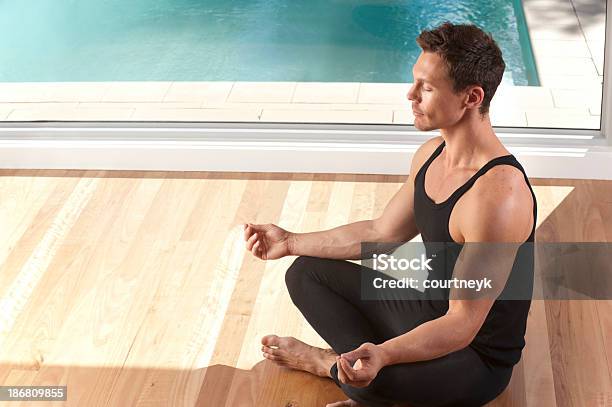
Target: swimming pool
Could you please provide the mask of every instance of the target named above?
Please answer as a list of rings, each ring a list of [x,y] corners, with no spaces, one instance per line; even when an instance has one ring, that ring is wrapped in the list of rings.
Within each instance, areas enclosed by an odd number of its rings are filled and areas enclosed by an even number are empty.
[[[411,68],[421,51],[414,40],[422,30],[434,27],[446,20],[456,23],[475,23],[494,36],[502,49],[507,66],[503,83],[518,85],[539,85],[520,0],[376,0],[368,2],[352,0],[136,0],[2,0],[0,4],[0,82],[90,81],[240,81],[412,82]]]

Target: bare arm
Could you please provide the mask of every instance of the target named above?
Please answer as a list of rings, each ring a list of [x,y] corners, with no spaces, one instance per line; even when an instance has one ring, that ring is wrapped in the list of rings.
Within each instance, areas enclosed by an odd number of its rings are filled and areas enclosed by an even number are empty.
[[[381,345],[386,356],[386,364],[405,363],[434,359],[464,348],[470,344],[482,326],[493,304],[503,289],[513,265],[519,243],[498,245],[474,244],[464,246],[453,273],[454,278],[468,280],[482,280],[486,275],[491,281],[491,289],[484,288],[480,290],[463,288],[451,288],[450,293],[449,308],[446,314],[438,318],[425,322],[407,333],[387,341]]]
[[[307,233],[291,233],[288,242],[290,255],[303,255],[323,258],[344,259],[361,259],[361,242],[406,242],[415,237],[418,233],[414,217],[413,201],[414,197],[414,178],[423,163],[431,153],[441,142],[441,137],[436,137],[423,144],[415,153],[413,157],[409,176],[407,180],[388,203],[380,217],[375,219],[358,221],[327,230]]]
[[[300,256],[301,255],[334,259],[361,259],[361,242],[369,242],[380,241],[381,237],[376,229],[372,220],[363,220],[336,227],[332,229],[314,232],[302,233],[292,233],[289,237],[289,251],[290,255]]]

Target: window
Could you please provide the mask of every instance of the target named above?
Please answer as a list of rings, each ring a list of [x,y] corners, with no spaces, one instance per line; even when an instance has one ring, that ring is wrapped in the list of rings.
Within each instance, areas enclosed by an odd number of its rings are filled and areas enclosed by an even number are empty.
[[[36,0],[34,4],[8,0],[0,3],[0,120],[7,122],[57,121],[94,122],[160,122],[333,123],[391,125],[412,125],[414,117],[405,96],[412,81],[411,68],[421,50],[414,40],[421,30],[431,28],[446,20],[474,23],[492,34],[502,49],[507,69],[490,108],[492,124],[499,127],[600,130],[606,7],[605,0],[586,2],[577,0],[409,1],[366,3],[345,0],[300,2],[271,1],[251,3],[217,0],[196,3],[184,1],[103,1]]]

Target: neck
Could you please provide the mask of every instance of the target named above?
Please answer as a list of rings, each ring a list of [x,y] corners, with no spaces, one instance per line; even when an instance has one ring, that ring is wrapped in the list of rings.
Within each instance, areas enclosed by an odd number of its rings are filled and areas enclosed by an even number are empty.
[[[448,169],[459,168],[479,168],[487,161],[494,156],[503,155],[508,153],[503,145],[496,136],[491,125],[488,113],[481,119],[477,111],[470,114],[466,114],[461,120],[451,127],[440,129],[441,135],[445,141],[445,154],[444,159],[445,165]]]

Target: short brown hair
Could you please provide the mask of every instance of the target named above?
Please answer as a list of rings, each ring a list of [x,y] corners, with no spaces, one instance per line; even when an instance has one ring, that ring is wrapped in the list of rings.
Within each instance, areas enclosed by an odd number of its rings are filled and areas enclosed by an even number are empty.
[[[448,21],[431,30],[425,30],[420,33],[416,40],[419,46],[426,52],[435,52],[447,63],[449,76],[453,84],[453,91],[457,93],[473,85],[481,86],[484,91],[484,98],[479,110],[481,115],[488,113],[490,103],[502,79],[505,68],[505,63],[500,49],[490,33],[486,33],[478,27],[472,24],[453,24]]]

